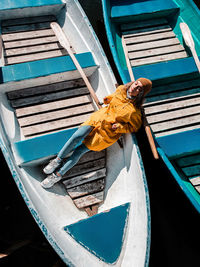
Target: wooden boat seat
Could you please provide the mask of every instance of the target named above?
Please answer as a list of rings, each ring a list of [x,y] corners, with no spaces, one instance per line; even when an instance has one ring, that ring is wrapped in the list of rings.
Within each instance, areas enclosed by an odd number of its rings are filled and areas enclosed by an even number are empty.
[[[183,58],[187,57],[187,54],[184,48],[180,43],[166,19],[162,18],[158,19],[144,21],[140,22],[134,22],[121,25],[122,36],[124,39],[128,53],[128,55],[130,62],[133,67],[142,65],[151,64]]]
[[[142,19],[146,18],[150,18],[160,16],[167,16],[172,14],[178,12],[179,8],[174,2],[175,1],[167,0],[154,0],[142,1],[122,0],[112,0],[111,3],[111,18],[114,19],[123,19],[123,17],[127,17],[131,16],[133,19],[138,16],[142,15]]]
[[[67,55],[67,51],[60,45],[58,40],[50,26],[50,22],[56,21],[55,17],[51,15],[48,16],[23,18],[2,21],[2,34],[4,57],[5,65],[16,64],[49,58],[62,56]]]
[[[160,86],[154,87],[151,93],[147,97],[146,102],[144,106],[147,119],[156,137],[165,136],[171,134],[192,130],[200,128],[200,78],[181,82],[176,82],[164,86]]]
[[[63,0],[42,0],[38,1],[32,0],[26,1],[22,0],[12,1],[14,0],[10,1],[0,1],[0,20],[10,19],[17,18],[21,17],[21,18],[33,16],[42,16],[50,14],[58,14],[61,9],[66,5],[61,1]]]

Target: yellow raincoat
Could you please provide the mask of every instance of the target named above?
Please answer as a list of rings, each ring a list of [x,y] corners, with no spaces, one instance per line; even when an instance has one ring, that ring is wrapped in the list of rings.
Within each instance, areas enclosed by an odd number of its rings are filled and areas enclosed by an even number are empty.
[[[94,128],[91,133],[85,138],[83,142],[88,149],[95,151],[100,151],[110,146],[118,140],[122,133],[127,133],[136,132],[140,128],[142,123],[140,110],[133,105],[131,100],[127,97],[127,93],[125,89],[124,85],[120,85],[113,94],[109,95],[104,99],[104,103],[109,105],[93,113],[88,120],[84,122],[81,126],[87,125],[95,127]],[[112,124],[117,123],[117,129],[115,130],[112,129]]]

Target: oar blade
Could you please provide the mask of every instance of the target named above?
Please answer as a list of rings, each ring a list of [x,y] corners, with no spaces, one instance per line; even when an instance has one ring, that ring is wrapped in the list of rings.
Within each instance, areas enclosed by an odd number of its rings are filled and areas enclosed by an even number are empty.
[[[191,32],[187,24],[185,23],[180,23],[180,28],[184,39],[186,44],[189,48],[193,49],[195,45],[194,44],[193,38],[192,37]]]

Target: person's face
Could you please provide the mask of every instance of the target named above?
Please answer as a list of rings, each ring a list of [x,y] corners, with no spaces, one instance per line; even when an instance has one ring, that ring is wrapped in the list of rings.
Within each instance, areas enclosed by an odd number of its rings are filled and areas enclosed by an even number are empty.
[[[134,83],[129,87],[128,92],[130,96],[136,96],[143,90],[143,86],[141,82],[139,81],[134,81],[136,82],[132,82]]]

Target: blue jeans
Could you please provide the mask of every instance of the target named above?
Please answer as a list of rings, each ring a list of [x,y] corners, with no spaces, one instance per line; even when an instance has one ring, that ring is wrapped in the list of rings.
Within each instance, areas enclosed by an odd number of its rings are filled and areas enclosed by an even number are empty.
[[[57,156],[58,158],[63,159],[67,154],[71,152],[76,145],[86,137],[87,137],[90,132],[92,131],[93,127],[91,126],[81,126],[71,137],[65,144]],[[76,147],[73,153],[67,161],[57,172],[62,176],[64,176],[65,173],[74,166],[85,153],[89,151],[89,150],[83,143]]]

